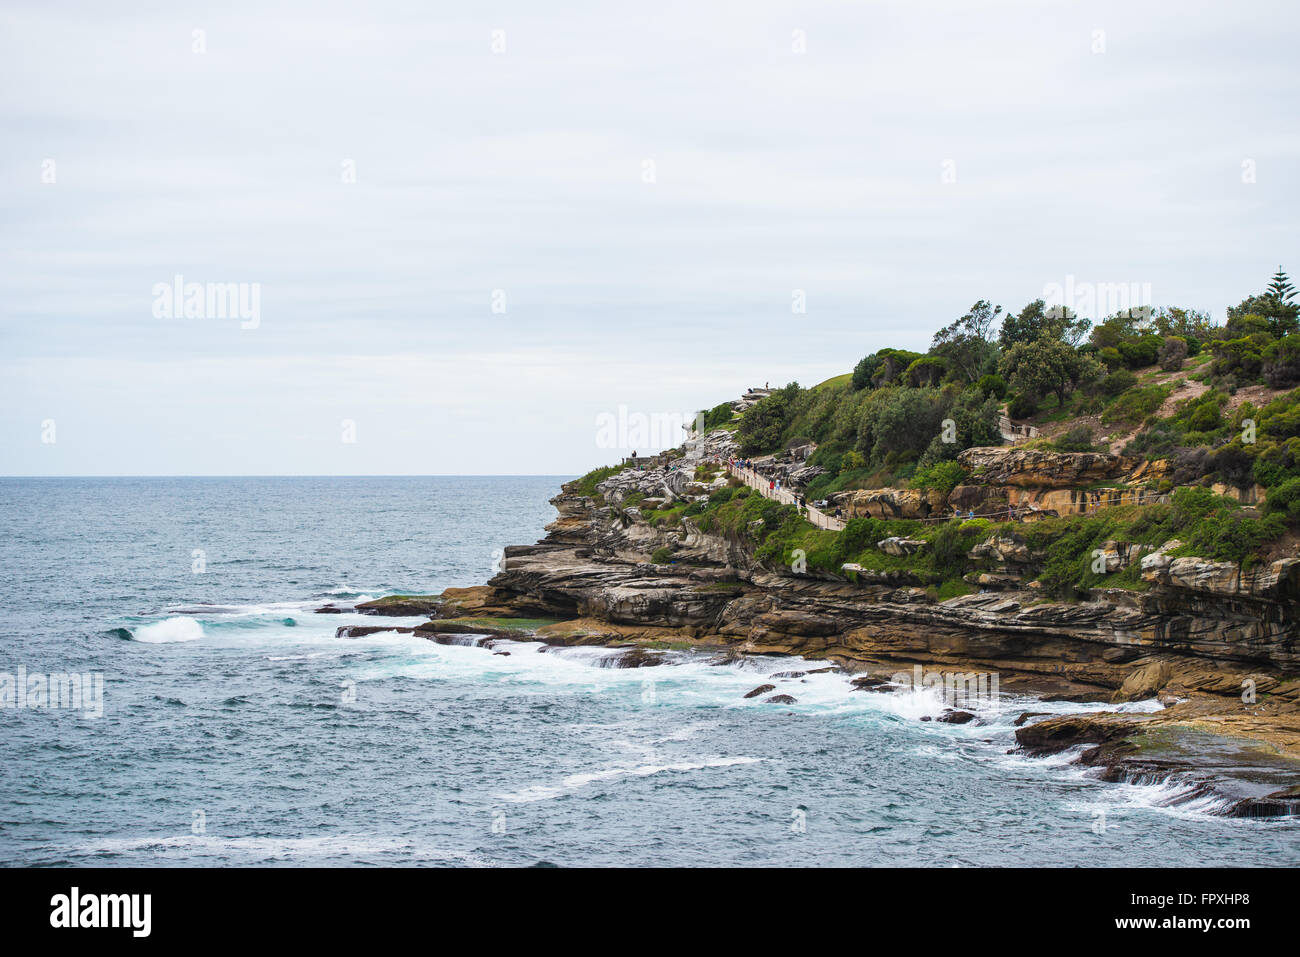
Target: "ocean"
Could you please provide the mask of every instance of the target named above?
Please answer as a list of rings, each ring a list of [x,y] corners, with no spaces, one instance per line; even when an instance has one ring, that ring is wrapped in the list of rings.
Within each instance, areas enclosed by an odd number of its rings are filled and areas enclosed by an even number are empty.
[[[964,726],[919,721],[943,709],[929,691],[893,695],[853,692],[844,674],[768,677],[813,666],[770,656],[725,665],[706,652],[673,652],[656,668],[618,669],[606,648],[548,648],[535,642],[442,644],[393,632],[355,639],[334,637],[342,624],[414,625],[421,620],[313,613],[324,603],[479,584],[491,576],[500,547],[537,541],[550,518],[558,477],[0,479],[0,577],[7,597],[0,623],[0,675],[86,674],[102,681],[101,716],[89,707],[7,707],[0,710],[0,862],[10,865],[422,865],[1131,866],[1300,864],[1300,821],[1219,818],[1205,801],[1171,804],[1176,788],[1097,782],[1063,756],[1035,760],[1011,753],[1018,713],[1104,708],[1006,698]],[[743,695],[768,679],[798,702],[781,706]]]

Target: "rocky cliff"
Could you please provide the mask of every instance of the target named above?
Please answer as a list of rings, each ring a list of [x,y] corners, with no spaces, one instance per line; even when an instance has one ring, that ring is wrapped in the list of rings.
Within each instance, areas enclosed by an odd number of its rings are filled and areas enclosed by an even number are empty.
[[[991,538],[971,550],[969,580],[981,591],[941,602],[907,571],[814,575],[762,564],[738,538],[703,531],[689,516],[672,525],[645,520],[649,510],[671,500],[699,498],[708,490],[692,477],[695,463],[727,454],[725,437],[687,452],[672,468],[620,472],[584,496],[570,483],[552,501],[559,514],[539,544],[506,548],[503,570],[484,587],[446,592],[433,617],[451,619],[477,615],[547,616],[559,621],[538,630],[539,637],[555,642],[617,644],[671,641],[723,649],[728,653],[801,655],[881,678],[911,667],[997,673],[1003,690],[1089,701],[1129,702],[1156,696],[1168,707],[1154,715],[1093,713],[1024,724],[1020,743],[1035,754],[1083,744],[1107,745],[1088,753],[1117,780],[1129,773],[1124,762],[1143,752],[1141,776],[1153,774],[1142,736],[1176,727],[1248,741],[1242,754],[1270,752],[1284,764],[1300,755],[1300,559],[1288,558],[1244,571],[1234,564],[1168,556],[1178,542],[1151,551],[1109,542],[1105,560],[1117,566],[1140,561],[1144,591],[1098,590],[1079,602],[1050,601],[1032,581],[1037,556],[1014,538]],[[1014,482],[1016,474],[1041,468],[1065,485],[1141,465],[1098,454],[1096,463],[1071,463],[1071,472],[1032,453],[1014,467],[999,459],[995,482]],[[1300,793],[1282,800],[1272,791],[1251,796],[1235,813],[1287,813],[1300,806]],[[1185,756],[1161,765],[1167,775],[1193,770]],[[652,554],[671,550],[672,564],[651,562]],[[907,541],[888,542],[907,555]]]

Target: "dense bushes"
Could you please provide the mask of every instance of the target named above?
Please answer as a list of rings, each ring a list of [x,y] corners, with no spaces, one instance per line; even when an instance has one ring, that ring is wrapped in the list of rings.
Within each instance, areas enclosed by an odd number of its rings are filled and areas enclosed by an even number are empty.
[[[1138,381],[1137,376],[1132,372],[1123,368],[1119,368],[1106,375],[1099,385],[1103,394],[1112,398],[1136,386]]]
[[[911,480],[911,487],[926,490],[934,490],[946,495],[965,480],[968,474],[962,466],[953,460],[939,462],[916,471]]]
[[[1272,388],[1287,388],[1300,384],[1300,336],[1292,335],[1270,343],[1262,352],[1262,371],[1265,379]]]
[[[1163,342],[1159,336],[1148,334],[1134,339],[1122,341],[1117,345],[1117,350],[1125,365],[1131,369],[1142,368],[1156,364],[1159,353]]]
[[[1213,389],[1194,399],[1183,402],[1171,417],[1147,425],[1124,450],[1128,453],[1175,461],[1174,483],[1220,482],[1242,488],[1257,483],[1265,487],[1270,503],[1284,484],[1300,475],[1300,388],[1272,400],[1260,410],[1245,402],[1229,416],[1226,412],[1229,396]],[[1293,520],[1289,507],[1278,510]]]
[[[1218,329],[1206,314],[1178,308],[1125,310],[1098,323],[1086,345],[1078,344],[1090,325],[1064,309],[1047,309],[1040,300],[1004,317],[1000,334],[993,328],[1002,311],[985,299],[935,334],[928,354],[885,347],[861,359],[850,376],[805,391],[792,383],[756,404],[742,416],[737,432],[744,456],[781,451],[795,437],[811,439],[818,446],[810,463],[826,470],[805,489],[814,498],[845,489],[909,483],[913,488],[949,491],[966,478],[954,458],[973,445],[1001,444],[998,426],[1001,402],[1011,418],[1064,422],[1095,415],[1114,437],[1139,424],[1143,428],[1125,451],[1170,459],[1175,468],[1160,488],[1221,482],[1243,488],[1258,481],[1278,503],[1255,526],[1217,507],[1200,516],[1200,546],[1217,554],[1245,554],[1285,521],[1297,521],[1300,493],[1291,480],[1300,479],[1300,390],[1259,410],[1247,404],[1229,415],[1229,396],[1244,385],[1266,382],[1279,389],[1300,385],[1300,339],[1289,284],[1280,272],[1267,292],[1228,310],[1228,323]],[[710,500],[704,518],[724,510],[743,511],[775,550],[801,527],[799,518],[737,498]],[[1149,373],[1156,364],[1166,373],[1177,373],[1194,358],[1194,379],[1212,386],[1203,396],[1184,402],[1165,420],[1156,417],[1180,380]],[[1082,581],[1064,552],[1116,527],[1085,524],[1064,529],[1069,539],[1048,578],[1060,583]],[[1080,421],[1047,445],[1060,451],[1082,452],[1099,448],[1088,425]],[[849,560],[862,550],[850,544],[816,544],[823,561]],[[925,559],[921,564],[942,575],[942,562]],[[724,405],[708,413],[721,421]]]
[[[1008,416],[1013,419],[1024,419],[1029,418],[1036,414],[1040,401],[1038,397],[1030,393],[1020,392],[1015,395],[1008,404]]]
[[[1004,379],[996,373],[990,373],[981,377],[976,384],[976,389],[984,396],[992,396],[1000,401],[1008,395],[1009,388]]]
[[[797,383],[790,383],[786,387],[774,391],[747,410],[741,420],[738,431],[741,453],[745,455],[761,454],[780,447],[795,412],[795,403],[802,391]]]
[[[622,465],[596,468],[573,482],[573,489],[575,493],[581,495],[592,496],[596,494],[596,486],[607,478],[623,470],[628,466]]]
[[[1140,422],[1157,410],[1173,391],[1172,385],[1151,385],[1130,389],[1119,396],[1113,404],[1106,409],[1101,418],[1102,424],[1119,424]]]
[[[1285,480],[1270,492],[1267,502],[1267,509],[1269,513],[1282,514],[1291,524],[1300,524],[1300,477]]]
[[[1052,448],[1057,451],[1064,452],[1091,452],[1096,450],[1092,439],[1091,430],[1085,425],[1076,425],[1057,437],[1052,443]]]
[[[734,414],[731,402],[724,402],[707,411],[702,411],[703,421],[703,432],[708,432],[718,428],[730,422]]]
[[[1169,505],[1111,509],[1095,515],[1058,518],[1024,526],[1021,532],[1030,548],[1043,556],[1043,572],[1038,579],[1051,596],[1063,598],[1079,597],[1086,589],[1102,585],[1134,587],[1140,583],[1140,561],[1116,573],[1097,572],[1096,552],[1108,541],[1157,547],[1177,538],[1184,544],[1170,552],[1170,556],[1193,555],[1213,560],[1235,562],[1249,568],[1257,560],[1262,547],[1282,533],[1284,523],[1278,514],[1258,519],[1245,516],[1236,501],[1216,495],[1205,487],[1176,489]]]
[[[900,376],[917,360],[922,358],[922,354],[906,350],[885,348],[864,358],[855,366],[851,378],[851,388],[855,391],[860,391],[865,388],[877,388],[896,383]]]

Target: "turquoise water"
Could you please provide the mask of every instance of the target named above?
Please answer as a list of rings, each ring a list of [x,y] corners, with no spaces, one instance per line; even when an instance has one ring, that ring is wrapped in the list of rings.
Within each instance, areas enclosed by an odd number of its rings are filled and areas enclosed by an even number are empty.
[[[68,709],[0,709],[0,861],[10,864],[559,865],[1294,865],[1300,862],[1300,822],[1220,819],[1198,803],[1167,806],[1171,789],[1099,783],[1062,759],[1036,760],[1012,755],[1013,720],[1022,710],[1080,710],[1078,706],[1007,700],[962,727],[917,720],[942,708],[928,696],[854,693],[840,674],[768,679],[800,667],[788,657],[719,666],[707,655],[672,653],[669,665],[614,669],[605,649],[546,649],[532,642],[445,645],[393,633],[352,640],[333,637],[339,625],[419,622],[312,613],[325,602],[480,583],[490,576],[497,548],[540,538],[559,480],[553,477],[0,480],[0,572],[7,598],[0,626],[0,673],[97,672],[103,676],[103,717]],[[742,695],[769,679],[798,702],[776,706]]]

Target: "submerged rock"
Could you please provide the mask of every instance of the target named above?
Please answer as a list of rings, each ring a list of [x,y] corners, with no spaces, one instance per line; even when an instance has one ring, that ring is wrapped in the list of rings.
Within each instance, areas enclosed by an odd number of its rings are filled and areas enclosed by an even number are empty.
[[[756,697],[771,691],[775,690],[776,686],[772,684],[764,684],[757,687],[743,696],[743,697],[747,699]]]
[[[381,626],[341,626],[336,631],[336,638],[357,638],[381,632],[395,632],[405,634],[412,634],[415,629],[411,627]]]
[[[442,603],[438,596],[416,596],[394,595],[358,604],[355,608],[357,613],[368,615],[408,617],[427,615],[432,616],[438,609]]]
[[[780,704],[792,704],[797,703],[797,699],[787,694],[777,694],[765,699],[767,703]]]
[[[962,710],[949,710],[942,714],[936,719],[938,722],[958,724],[965,724],[975,719],[975,715],[970,712]]]
[[[615,655],[602,658],[599,663],[601,667],[623,669],[658,666],[664,662],[664,655],[638,647],[633,647]]]
[[[888,692],[890,683],[887,679],[872,676],[862,676],[852,680],[851,684],[854,691]]]

